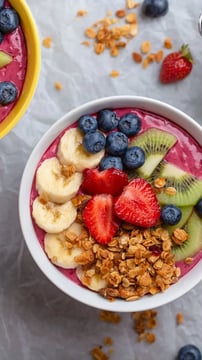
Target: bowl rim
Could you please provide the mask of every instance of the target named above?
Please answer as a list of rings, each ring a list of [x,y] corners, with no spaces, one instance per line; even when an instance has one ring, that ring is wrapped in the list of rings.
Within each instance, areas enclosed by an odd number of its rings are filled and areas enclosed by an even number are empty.
[[[153,295],[147,295],[133,302],[129,302],[119,299],[112,302],[108,301],[92,291],[74,283],[66,277],[50,262],[42,248],[36,236],[33,226],[30,213],[30,195],[32,183],[37,165],[42,155],[55,138],[67,127],[85,113],[93,113],[103,108],[107,108],[135,107],[150,111],[159,115],[166,117],[181,126],[191,134],[199,143],[202,147],[202,128],[197,122],[180,110],[164,102],[146,97],[122,95],[124,96],[116,96],[106,97],[88,102],[72,110],[63,116],[51,126],[47,132],[41,138],[31,153],[25,166],[20,185],[19,194],[19,219],[24,239],[31,255],[40,269],[53,284],[67,295],[82,303],[98,309],[112,311],[125,312],[140,311],[162,306],[175,300],[183,295],[199,283],[202,279],[202,261],[200,261],[185,275],[175,284],[174,284],[164,292]]]
[[[41,64],[41,55],[40,40],[37,27],[34,18],[30,9],[25,0],[9,0],[10,5],[16,10],[19,15],[20,19],[20,24],[22,28],[25,39],[27,50],[27,67],[23,87],[20,95],[15,105],[9,113],[7,117],[0,123],[0,139],[9,133],[22,117],[27,109],[32,99],[36,89],[39,79]]]

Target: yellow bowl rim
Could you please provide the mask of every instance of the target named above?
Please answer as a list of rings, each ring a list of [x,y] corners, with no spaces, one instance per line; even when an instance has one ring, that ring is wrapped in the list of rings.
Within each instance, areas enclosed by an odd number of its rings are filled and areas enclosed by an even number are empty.
[[[21,119],[28,107],[31,101],[36,89],[38,82],[40,73],[41,61],[41,56],[40,41],[37,27],[29,6],[26,4],[25,0],[9,0],[10,5],[16,10],[20,17],[22,29],[25,37],[27,48],[27,70],[23,87],[21,94],[17,102],[7,117],[0,124],[0,139],[4,137],[17,123]],[[30,61],[28,54],[30,50],[34,55]],[[29,30],[29,36],[27,36],[26,30]]]

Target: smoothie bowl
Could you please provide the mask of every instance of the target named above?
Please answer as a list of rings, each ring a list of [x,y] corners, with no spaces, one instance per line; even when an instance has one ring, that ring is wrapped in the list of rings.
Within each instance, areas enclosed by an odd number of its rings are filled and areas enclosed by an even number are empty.
[[[13,128],[23,115],[29,105],[35,91],[38,81],[40,69],[40,44],[36,26],[30,10],[25,1],[26,0],[1,0],[0,3],[0,139],[4,136]]]
[[[152,99],[132,96],[122,96],[105,98],[85,104],[70,112],[54,124],[42,138],[33,151],[27,163],[22,177],[19,195],[19,212],[22,231],[30,253],[44,274],[60,289],[69,296],[91,306],[102,309],[127,312],[143,310],[160,306],[178,298],[195,286],[202,279],[202,208],[202,129],[195,121],[182,112],[171,106]]]

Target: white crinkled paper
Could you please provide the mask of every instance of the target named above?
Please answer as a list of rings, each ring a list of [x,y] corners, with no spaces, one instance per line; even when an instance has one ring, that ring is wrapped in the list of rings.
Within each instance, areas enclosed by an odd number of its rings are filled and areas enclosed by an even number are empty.
[[[0,285],[0,360],[14,359],[19,360],[64,360],[91,359],[89,352],[91,348],[102,343],[105,336],[111,336],[114,341],[114,352],[111,356],[111,360],[174,360],[178,350],[184,344],[193,343],[202,349],[202,334],[201,330],[202,314],[202,283],[176,301],[158,309],[158,327],[154,330],[157,340],[153,345],[137,342],[137,336],[132,328],[133,324],[130,313],[121,315],[122,321],[117,325],[109,324],[99,321],[99,311],[77,302],[66,296],[51,284],[36,266],[26,248],[21,231],[18,216],[18,192],[21,176],[26,162],[34,146],[49,127],[66,112],[83,103],[99,97],[122,94],[147,96],[164,101],[175,106],[190,115],[202,125],[202,94],[201,90],[202,76],[202,39],[198,33],[197,22],[202,9],[200,0],[170,0],[170,10],[166,16],[158,19],[146,19],[139,16],[139,31],[137,37],[130,42],[117,58],[112,58],[107,51],[99,56],[93,53],[93,46],[89,48],[79,44],[85,39],[84,30],[96,21],[106,16],[107,10],[114,12],[125,7],[125,0],[57,0],[27,0],[37,23],[41,40],[48,36],[53,38],[51,49],[42,48],[42,64],[39,84],[29,109],[13,131],[0,141]],[[139,50],[142,41],[147,40],[152,42],[152,51],[156,52],[161,48],[165,37],[171,37],[175,51],[184,43],[189,43],[194,59],[194,64],[192,74],[182,82],[164,86],[159,84],[158,77],[160,66],[155,63],[144,70],[132,61],[131,53]],[[176,315],[179,311],[184,314],[184,324],[176,326]],[[76,18],[77,10],[88,10],[88,16]],[[110,78],[109,73],[113,70],[121,72],[119,78]],[[64,86],[61,91],[55,90],[54,84],[57,80]]]

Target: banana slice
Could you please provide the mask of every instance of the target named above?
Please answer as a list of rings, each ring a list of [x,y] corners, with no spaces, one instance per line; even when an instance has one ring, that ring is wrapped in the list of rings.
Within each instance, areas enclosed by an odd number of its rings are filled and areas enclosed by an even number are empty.
[[[83,147],[82,143],[83,137],[82,133],[76,128],[72,128],[65,133],[61,139],[59,145],[58,150],[58,154],[57,154],[59,159],[62,164],[73,164],[78,172],[82,172],[86,168],[93,168],[97,166],[101,160],[104,155],[104,150],[100,151],[99,153],[93,154],[88,153]]]
[[[62,172],[62,166],[57,158],[53,157],[54,158],[47,159],[41,164],[37,171],[36,176],[36,187],[39,194],[45,193],[50,201],[58,203],[64,203],[66,202],[76,195],[82,182],[82,174],[78,172],[73,173],[70,177],[64,176]]]
[[[46,234],[44,240],[44,245],[45,251],[48,257],[51,261],[54,264],[63,268],[68,269],[72,269],[77,267],[78,265],[79,264],[75,262],[75,256],[79,256],[84,251],[80,248],[76,247],[74,247],[70,249],[65,246],[66,239],[65,232],[61,232],[63,233],[55,234]],[[82,226],[78,223],[74,222],[67,230],[74,236],[76,237],[80,235],[82,230]]]
[[[33,203],[32,210],[32,214],[35,221],[38,226],[45,231],[49,233],[58,233],[68,228],[74,221],[77,215],[76,209],[70,200],[63,204],[55,204],[51,202],[47,202],[45,203],[41,201],[40,197],[37,197]]]
[[[86,277],[85,274],[85,273],[81,266],[78,266],[76,270],[76,273],[78,278],[81,282],[83,285],[96,292],[97,292],[103,288],[104,288],[107,286],[107,282],[104,278],[103,280],[99,274],[95,274],[90,277]]]

